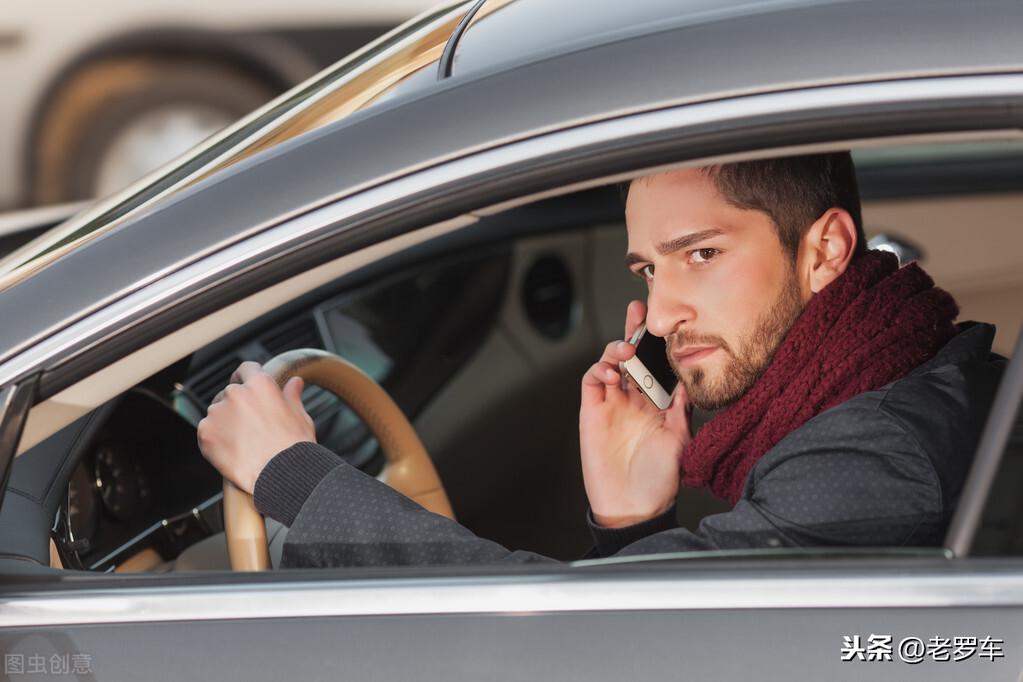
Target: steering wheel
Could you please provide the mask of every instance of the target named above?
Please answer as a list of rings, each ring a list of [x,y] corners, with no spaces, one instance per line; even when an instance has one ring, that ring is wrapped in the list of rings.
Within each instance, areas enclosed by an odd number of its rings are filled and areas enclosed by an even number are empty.
[[[348,405],[366,424],[381,446],[386,462],[378,479],[407,496],[428,510],[454,519],[453,510],[432,461],[410,423],[386,391],[362,370],[334,354],[319,349],[298,349],[279,354],[262,366],[281,387],[293,376],[299,376],[306,382],[331,392]],[[246,571],[269,569],[270,563],[264,519],[256,509],[251,496],[225,479],[223,504],[226,540],[232,569]]]

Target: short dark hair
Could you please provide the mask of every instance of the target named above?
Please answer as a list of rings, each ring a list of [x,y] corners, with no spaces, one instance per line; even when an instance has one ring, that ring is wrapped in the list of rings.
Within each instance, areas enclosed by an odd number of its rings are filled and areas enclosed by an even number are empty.
[[[783,248],[794,261],[797,254],[800,241],[814,221],[830,208],[841,208],[848,212],[855,223],[857,239],[854,255],[859,256],[867,250],[862,221],[860,198],[853,161],[850,152],[829,153],[773,158],[707,166],[703,169],[713,180],[719,192],[729,203],[739,208],[763,211],[772,219]]]

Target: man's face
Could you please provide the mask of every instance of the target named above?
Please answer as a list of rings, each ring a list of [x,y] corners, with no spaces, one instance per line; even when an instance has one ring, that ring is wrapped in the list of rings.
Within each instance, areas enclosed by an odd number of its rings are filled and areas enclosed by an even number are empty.
[[[764,212],[735,208],[720,195],[711,177],[696,168],[652,176],[632,182],[626,209],[629,243],[628,267],[648,283],[647,329],[655,335],[665,337],[672,366],[695,406],[707,410],[720,409],[741,397],[760,376],[805,303],[792,261],[785,253],[770,218]]]

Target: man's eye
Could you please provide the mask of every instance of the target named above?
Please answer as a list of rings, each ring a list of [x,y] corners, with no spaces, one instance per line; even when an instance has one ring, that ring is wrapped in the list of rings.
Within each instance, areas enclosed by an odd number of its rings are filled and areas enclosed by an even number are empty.
[[[654,273],[654,266],[651,264],[647,264],[638,270],[638,274],[644,279],[649,281],[653,279]]]
[[[708,262],[720,253],[719,249],[709,248],[703,248],[690,252],[690,256],[694,263],[702,264]]]

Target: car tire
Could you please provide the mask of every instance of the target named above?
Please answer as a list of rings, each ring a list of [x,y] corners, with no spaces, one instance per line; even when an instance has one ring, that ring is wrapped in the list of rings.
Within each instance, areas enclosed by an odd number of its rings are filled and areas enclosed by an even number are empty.
[[[187,118],[190,111],[198,124],[177,131],[172,144],[155,136],[146,151],[148,167],[135,175],[141,176],[181,153],[221,127],[239,118],[269,100],[275,93],[275,89],[257,78],[231,66],[193,60],[172,60],[137,57],[106,60],[89,65],[68,80],[53,97],[42,118],[34,150],[33,197],[37,205],[92,198],[115,191],[135,180],[130,168],[116,166],[117,162],[129,160],[110,156],[125,145],[125,135],[136,135],[130,142],[138,150],[140,125],[173,117]],[[120,183],[108,181],[101,187],[103,175],[126,180]]]

